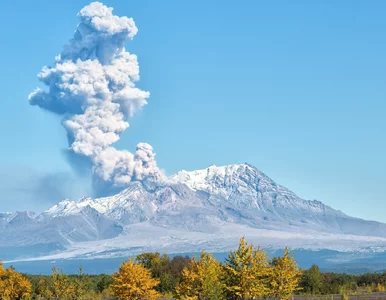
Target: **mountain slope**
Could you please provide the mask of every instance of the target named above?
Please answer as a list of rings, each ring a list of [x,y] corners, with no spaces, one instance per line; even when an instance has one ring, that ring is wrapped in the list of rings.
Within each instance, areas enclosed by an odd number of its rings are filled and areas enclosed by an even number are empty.
[[[265,240],[269,246],[284,245],[299,247],[311,240],[312,247],[321,248],[330,241],[341,241],[336,247],[340,249],[351,246],[353,240],[362,241],[363,247],[383,247],[386,243],[386,224],[353,218],[318,201],[303,200],[286,188],[277,184],[258,169],[248,164],[237,164],[221,167],[211,166],[207,169],[189,172],[182,171],[170,177],[167,182],[153,182],[149,180],[132,182],[128,188],[114,196],[102,198],[82,198],[78,201],[64,200],[38,216],[28,213],[0,214],[0,247],[23,247],[37,245],[55,244],[73,250],[73,256],[93,252],[115,252],[134,247],[138,251],[151,247],[167,249],[164,251],[197,251],[202,247],[211,245],[221,249],[228,247],[243,234],[260,237],[260,242]]]
[[[275,182],[256,168],[248,164],[237,164],[221,167],[211,166],[207,169],[190,172],[182,171],[171,177],[172,181],[185,183],[193,190],[207,191],[209,198],[213,203],[217,201],[219,205],[226,203],[231,208],[236,207],[237,212],[243,212],[243,217],[249,218],[254,224],[266,227],[265,223],[258,223],[261,219],[269,222],[269,227],[274,223],[281,223],[304,228],[336,233],[377,236],[386,237],[386,225],[378,222],[368,221],[350,217],[339,211],[335,210],[319,201],[307,201],[300,198],[291,191]],[[221,203],[215,199],[220,198]]]

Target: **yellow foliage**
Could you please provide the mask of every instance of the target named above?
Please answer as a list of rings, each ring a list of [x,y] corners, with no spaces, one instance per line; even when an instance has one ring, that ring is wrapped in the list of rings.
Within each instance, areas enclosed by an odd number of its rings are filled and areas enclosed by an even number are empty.
[[[119,299],[124,300],[129,300],[160,299],[161,297],[159,293],[153,289],[160,281],[151,277],[151,272],[140,264],[135,263],[134,259],[129,259],[128,261],[124,261],[120,267],[119,271],[113,274],[113,278],[114,282],[111,286],[114,293]]]
[[[292,255],[291,256],[287,247],[284,251],[283,257],[276,258],[273,262],[273,265],[271,277],[271,295],[280,299],[290,299],[293,293],[299,289],[298,285],[300,278],[301,272],[298,267]]]
[[[31,284],[27,278],[21,274],[12,269],[13,268],[4,269],[2,264],[0,261],[0,300],[26,299],[30,299],[31,295],[31,291],[32,289]]]
[[[255,299],[267,295],[269,290],[268,289],[270,270],[269,263],[266,252],[262,251],[260,247],[256,248],[251,244],[247,243],[244,237],[240,241],[238,249],[235,251],[230,253],[225,265],[225,277],[226,289],[228,294],[228,298],[245,299]]]
[[[87,292],[89,289],[90,282],[89,281],[86,277],[83,271],[83,269],[84,268],[80,267],[76,278],[74,282],[74,298],[78,300],[84,300],[89,299]]]
[[[50,289],[46,280],[42,279],[40,279],[35,289],[36,294],[44,298],[45,299],[51,299],[53,295]]]
[[[217,260],[213,256],[202,251],[200,256],[200,260],[198,262],[194,257],[191,262],[189,267],[185,268],[182,273],[182,282],[177,286],[176,291],[177,295],[182,299],[189,300],[205,299],[212,300],[216,300],[225,299],[223,292],[224,286],[220,279],[221,273],[221,267]]]
[[[54,299],[72,299],[74,296],[75,287],[72,285],[67,275],[63,274],[62,272],[57,270],[54,266],[52,273],[52,277],[51,292]]]
[[[346,293],[342,293],[341,298],[343,300],[349,300],[349,295],[348,297],[347,291]]]
[[[168,296],[186,300],[260,299],[264,297],[271,296],[277,299],[287,300],[297,291],[301,273],[293,257],[286,247],[283,256],[269,260],[265,251],[250,244],[243,237],[240,241],[238,249],[230,252],[224,265],[219,263],[212,255],[202,251],[199,259],[193,258],[188,266],[181,271],[182,267],[173,275],[167,273],[165,268],[170,263],[168,255],[162,256],[158,253],[145,253],[138,256],[137,260],[131,259],[122,263],[118,271],[112,276],[113,282],[106,290],[107,284],[101,284],[103,288],[96,291],[91,290],[91,283],[80,268],[79,274],[71,278],[54,268],[50,280],[40,279],[34,287],[35,293],[43,299],[70,300],[95,300],[116,297],[113,299],[130,300],[145,300],[166,299],[167,295],[161,295],[154,287],[162,291],[162,287],[169,287],[165,291],[171,293]],[[23,300],[31,299],[31,284],[26,277],[11,268],[5,270],[0,261],[0,300]],[[379,284],[373,288],[383,292],[386,288]]]

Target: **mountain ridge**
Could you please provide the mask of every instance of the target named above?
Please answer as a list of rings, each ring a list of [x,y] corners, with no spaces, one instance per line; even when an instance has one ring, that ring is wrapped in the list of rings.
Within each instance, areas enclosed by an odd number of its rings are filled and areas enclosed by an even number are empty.
[[[35,215],[30,213],[0,214],[0,245],[11,247],[24,247],[39,244],[57,244],[68,249],[82,247],[91,253],[102,243],[108,245],[122,244],[118,246],[109,246],[113,252],[125,244],[130,248],[126,238],[138,239],[132,242],[138,247],[146,247],[151,244],[156,248],[166,247],[172,251],[175,247],[196,250],[198,243],[203,245],[217,243],[222,250],[232,240],[247,232],[257,237],[262,234],[269,244],[286,244],[298,248],[297,242],[291,240],[288,236],[296,236],[308,243],[307,239],[311,240],[313,247],[323,247],[320,241],[329,238],[328,243],[341,239],[364,241],[363,247],[383,247],[386,243],[386,224],[351,217],[316,200],[304,200],[288,189],[278,184],[258,169],[249,164],[234,164],[218,167],[213,165],[205,169],[192,171],[181,170],[162,182],[155,182],[149,179],[130,183],[128,187],[116,195],[100,198],[82,197],[77,202],[66,199],[53,206],[41,214]]]

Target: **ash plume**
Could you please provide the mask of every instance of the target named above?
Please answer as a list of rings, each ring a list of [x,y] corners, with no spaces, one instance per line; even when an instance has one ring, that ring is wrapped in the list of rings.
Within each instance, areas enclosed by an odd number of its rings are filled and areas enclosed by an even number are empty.
[[[163,178],[162,173],[157,166],[153,149],[149,144],[139,143],[134,154],[124,150],[118,150],[111,146],[120,139],[120,135],[129,127],[128,118],[132,116],[145,105],[150,94],[136,87],[135,82],[139,80],[139,68],[136,55],[128,53],[125,49],[125,43],[136,35],[138,30],[132,18],[114,16],[112,10],[99,2],[94,2],[80,10],[78,16],[80,21],[74,36],[64,48],[61,54],[56,57],[53,65],[49,67],[45,66],[38,75],[39,80],[47,87],[47,91],[38,88],[29,95],[30,104],[63,116],[62,124],[67,132],[70,153],[69,157],[87,159],[91,167],[93,184],[98,193],[109,190],[118,190],[123,188],[132,180],[142,180],[149,177],[159,180]]]

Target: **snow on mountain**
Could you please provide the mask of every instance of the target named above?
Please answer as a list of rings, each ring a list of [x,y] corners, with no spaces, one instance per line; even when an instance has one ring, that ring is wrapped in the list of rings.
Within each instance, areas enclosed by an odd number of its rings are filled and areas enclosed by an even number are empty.
[[[0,247],[26,247],[50,244],[60,245],[68,249],[67,254],[61,251],[56,256],[77,255],[86,255],[93,257],[102,253],[124,253],[132,251],[156,250],[163,249],[170,252],[197,251],[202,248],[223,250],[236,242],[241,235],[247,234],[270,247],[287,245],[295,247],[328,248],[334,247],[341,250],[347,247],[383,249],[386,244],[386,224],[353,218],[318,201],[303,200],[286,188],[277,184],[258,169],[248,164],[237,164],[220,167],[211,166],[206,169],[189,172],[181,171],[170,177],[167,182],[137,181],[130,184],[128,188],[113,196],[101,198],[82,198],[77,201],[64,200],[37,216],[30,213],[0,214]]]
[[[0,213],[0,228],[1,228],[7,225],[8,223],[12,218],[12,217],[14,214],[10,212],[3,212],[5,213]]]
[[[48,244],[55,243],[60,245],[67,246],[80,241],[86,241],[110,238],[116,236],[122,231],[122,227],[114,221],[97,212],[96,210],[90,207],[84,207],[75,214],[64,216],[51,216],[44,213],[37,216],[27,212],[20,212],[10,215],[7,219],[3,219],[0,229],[0,247],[13,247],[17,246],[21,247],[39,244]]]
[[[248,164],[236,164],[221,167],[211,166],[207,169],[190,172],[181,171],[171,177],[171,181],[184,183],[194,190],[207,192],[209,201],[218,207],[225,206],[226,211],[232,210],[241,217],[239,221],[243,223],[247,221],[250,225],[262,228],[279,228],[284,231],[297,226],[303,230],[312,229],[325,232],[362,235],[369,235],[386,237],[386,225],[378,222],[366,221],[350,217],[339,211],[335,210],[319,201],[305,201],[286,188],[278,184],[256,168]]]
[[[339,211],[334,210],[318,201],[306,201],[301,199],[292,192],[284,187],[277,184],[267,176],[256,168],[248,164],[235,164],[226,166],[218,167],[213,165],[206,169],[191,172],[181,171],[171,177],[171,181],[186,183],[191,189],[205,191],[211,195],[211,197],[219,196],[228,202],[241,208],[243,207],[247,208],[258,209],[268,214],[273,206],[276,211],[281,207],[287,209],[293,210],[293,209],[302,211],[302,214],[306,213],[319,214],[330,214],[336,216],[346,216]]]

